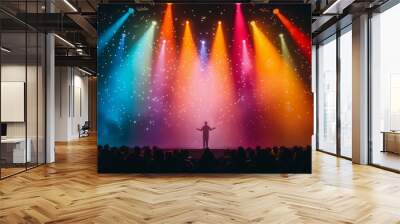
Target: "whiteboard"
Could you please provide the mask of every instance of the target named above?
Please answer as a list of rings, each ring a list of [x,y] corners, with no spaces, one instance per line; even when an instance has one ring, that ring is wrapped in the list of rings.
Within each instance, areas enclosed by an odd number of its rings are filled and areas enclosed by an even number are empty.
[[[1,122],[24,122],[24,109],[25,93],[25,89],[24,82],[1,82]]]

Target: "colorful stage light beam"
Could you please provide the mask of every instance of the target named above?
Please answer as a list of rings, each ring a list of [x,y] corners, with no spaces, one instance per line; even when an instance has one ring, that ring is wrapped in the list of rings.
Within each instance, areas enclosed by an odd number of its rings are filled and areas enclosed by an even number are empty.
[[[168,3],[166,7],[164,16],[161,25],[159,40],[166,41],[165,51],[166,63],[166,64],[173,65],[176,61],[176,52],[175,54],[176,44],[174,34],[175,30],[173,20],[173,12],[172,7],[173,7],[172,3]],[[168,66],[167,70],[165,71],[165,75],[169,77],[176,73],[176,66]]]
[[[178,142],[184,147],[192,144],[193,143],[191,139],[195,139],[198,134],[194,128],[200,125],[198,118],[200,116],[197,110],[202,107],[199,103],[201,96],[198,90],[201,83],[197,82],[200,75],[200,62],[194,38],[192,34],[191,25],[189,21],[184,22],[184,28],[179,57],[178,62],[178,67],[173,77],[174,82],[171,88],[172,101],[168,118],[170,122],[169,123],[172,127],[171,136],[178,136],[173,141]]]
[[[130,49],[126,56],[125,62],[123,66],[115,75],[119,76],[115,78],[117,86],[112,86],[113,89],[119,92],[119,96],[121,96],[121,104],[119,108],[123,108],[127,110],[120,113],[130,116],[138,112],[137,108],[142,108],[143,103],[145,103],[147,95],[148,81],[150,76],[151,62],[152,57],[155,26],[151,25],[145,32],[140,39],[137,40]],[[137,63],[139,61],[142,63]]]
[[[126,34],[124,33],[122,33],[119,41],[118,46],[114,55],[113,60],[110,61],[110,63],[112,66],[112,67],[111,71],[115,71],[121,68],[124,64],[124,54],[126,46],[125,47],[126,38]]]
[[[155,70],[155,78],[157,78],[163,76],[165,76],[164,75],[166,68],[166,62],[165,64],[166,56],[166,40],[162,40],[161,42],[161,46],[159,50],[158,56],[156,61]]]
[[[117,99],[112,95],[117,93],[117,89],[111,88],[109,90],[108,85],[109,79],[113,80],[113,78],[118,76],[117,72],[123,70],[124,60],[125,43],[126,37],[125,33],[122,33],[116,51],[113,58],[110,62],[110,76],[106,77],[102,77],[103,82],[98,82],[98,88],[106,89],[111,91],[104,91],[102,95],[99,96],[98,104],[104,108],[106,108],[106,113],[101,117],[106,117],[108,122],[113,123],[120,124],[119,118],[120,119],[117,107],[108,107],[105,105],[114,105],[118,104]],[[101,128],[106,131],[109,130],[105,127]],[[105,124],[105,122],[100,122],[99,125]],[[103,113],[103,110],[99,110],[99,113]],[[104,132],[102,133],[106,134],[109,132]]]
[[[252,62],[250,58],[249,50],[248,49],[247,42],[246,40],[242,40],[242,44],[241,61],[241,68],[242,74],[248,74],[251,70],[252,66]]]
[[[249,50],[251,47],[249,39],[249,36],[246,23],[241,8],[241,4],[236,4],[235,19],[234,28],[233,51],[233,69],[235,77],[237,78],[251,71],[247,69],[246,71],[242,70],[244,63],[243,61],[244,57],[243,53],[247,53],[245,60],[247,60],[246,63],[248,65],[251,63],[249,55],[250,54]]]
[[[290,52],[287,46],[286,39],[285,41],[285,36],[281,33],[280,35],[279,33],[279,37],[281,45],[281,50],[283,57],[287,63],[288,64],[291,66],[295,66],[293,64],[293,60]]]
[[[285,109],[290,111],[286,114],[291,118],[283,122],[284,123],[283,128],[289,129],[293,127],[293,122],[297,122],[296,125],[303,125],[305,133],[312,134],[312,129],[311,125],[313,121],[312,118],[313,111],[309,110],[312,106],[312,95],[307,93],[303,90],[311,88],[306,83],[301,77],[301,75],[297,72],[294,61],[286,42],[285,35],[281,34],[279,36],[281,45],[281,49],[282,55],[284,62],[282,66],[282,73],[285,74],[285,86],[288,90]],[[301,136],[297,138],[301,139]]]
[[[124,33],[122,33],[118,45],[118,46],[115,50],[115,52],[110,52],[112,56],[113,54],[112,60],[109,61],[111,69],[110,70],[110,74],[111,78],[114,77],[118,77],[118,72],[123,69],[124,65],[125,65],[124,61],[125,57],[126,39],[126,34]],[[111,93],[109,91],[108,93],[110,97],[105,99],[110,101],[114,100]]]
[[[256,90],[259,98],[265,104],[260,108],[269,108],[265,111],[270,127],[274,132],[268,135],[277,135],[271,139],[279,142],[273,142],[274,145],[284,142],[290,145],[305,141],[312,131],[312,111],[308,111],[311,107],[313,97],[305,92],[303,84],[295,70],[279,53],[277,49],[270,40],[260,29],[257,24],[252,24],[254,42],[257,73]],[[303,132],[294,131],[302,128]],[[276,117],[280,117],[279,121],[277,121]]]
[[[192,33],[191,28],[189,21],[186,21],[183,35],[180,54],[178,70],[178,77],[183,79],[178,80],[183,81],[190,77],[190,76],[197,67],[198,63],[198,59],[196,47]]]
[[[112,25],[106,30],[102,32],[99,36],[100,37],[98,41],[98,51],[102,51],[104,48],[112,38],[118,31],[122,26],[127,19],[128,19],[130,15],[134,15],[134,9],[130,8],[129,8],[126,13],[125,13]]]
[[[274,145],[276,140],[278,139],[279,122],[276,118],[281,116],[280,112],[276,107],[279,102],[279,91],[278,83],[280,72],[280,61],[278,55],[269,39],[262,33],[255,21],[251,21],[251,25],[253,36],[256,75],[254,84],[255,88],[255,93],[257,100],[257,106],[261,113],[266,114],[264,122],[268,124],[268,128],[259,127],[255,130],[260,130],[260,132],[270,137],[268,141],[268,145]]]
[[[207,105],[209,105],[208,115],[211,117],[210,121],[214,123],[217,126],[222,126],[231,132],[214,132],[215,138],[220,139],[223,141],[231,141],[234,139],[238,139],[241,134],[241,130],[236,129],[235,124],[240,118],[235,98],[234,79],[230,68],[229,57],[226,46],[225,37],[223,31],[223,22],[218,22],[211,50],[209,65],[209,74],[210,80],[207,89]]]
[[[155,69],[155,73],[158,74],[163,74],[165,71],[165,61],[166,49],[167,41],[165,40],[160,40],[160,46],[156,62]]]
[[[125,47],[122,47],[126,41],[120,39],[119,53],[115,55],[117,58],[119,54],[123,54],[118,67],[110,76],[110,81],[105,96],[100,96],[99,102],[106,102],[107,107],[102,106],[105,108],[103,116],[106,120],[100,123],[107,125],[106,130],[111,127],[112,130],[122,130],[124,125],[129,124],[133,125],[136,115],[146,112],[142,109],[148,93],[142,88],[148,86],[145,84],[149,74],[149,70],[151,65],[152,49],[154,38],[155,25],[151,25],[145,32],[133,45],[125,55]],[[102,136],[111,142],[116,143],[134,138],[134,133],[121,131],[108,136]],[[114,96],[119,96],[117,100],[114,101]],[[102,134],[106,135],[107,131],[103,131]],[[136,63],[137,61],[141,61],[141,63]],[[108,100],[112,102],[107,102],[106,96]]]
[[[234,77],[235,81],[235,90],[237,101],[237,106],[239,107],[240,115],[242,120],[250,120],[253,115],[249,110],[244,108],[255,108],[256,102],[255,98],[254,98],[252,86],[253,86],[253,74],[254,72],[252,64],[253,64],[253,53],[248,27],[248,22],[245,18],[243,14],[242,8],[242,4],[238,3],[235,6],[234,24],[233,35],[233,40],[231,57],[232,61],[232,73]],[[254,130],[243,130],[244,134],[246,135],[246,139],[251,139],[253,134],[255,136]]]
[[[154,71],[152,77],[152,84],[151,88],[152,88],[151,94],[150,105],[154,112],[159,113],[160,113],[164,105],[165,101],[165,92],[168,84],[166,82],[166,72],[167,68],[166,63],[166,45],[167,41],[162,39],[161,44],[156,61],[154,67]]]
[[[170,3],[168,3],[166,9],[165,8],[165,13],[162,21],[160,33],[160,40],[166,40],[171,47],[175,46],[174,32],[173,17],[172,8],[172,4]]]
[[[128,68],[125,71],[121,72],[124,77],[117,88],[118,88],[124,93],[120,94],[122,99],[121,102],[125,103],[118,108],[121,108],[120,116],[124,117],[124,125],[128,124],[133,126],[137,126],[137,122],[142,115],[149,114],[149,107],[148,107],[151,95],[151,89],[150,85],[151,71],[153,48],[155,30],[156,26],[152,24],[139,39],[135,42],[127,56],[126,64]],[[144,140],[141,134],[136,131],[136,127],[129,132],[119,134],[126,138],[131,139],[132,142],[139,139],[139,143]]]
[[[285,27],[289,32],[292,38],[298,46],[299,47],[301,52],[306,59],[310,62],[311,62],[311,41],[310,37],[303,32],[293,23],[284,15],[281,13],[279,9],[274,9],[273,12],[279,19]]]
[[[148,96],[148,92],[149,82],[151,74],[151,70],[153,49],[154,35],[155,33],[156,23],[152,23],[150,27],[138,42],[137,42],[135,51],[133,53],[133,58],[129,60],[129,62],[133,68],[133,75],[135,79],[134,87],[137,87],[133,89],[133,93],[140,97],[140,101],[146,101],[146,97]],[[137,63],[139,61],[142,63]],[[137,88],[140,86],[142,88]]]
[[[168,103],[169,99],[167,96],[169,96],[167,90],[170,86],[171,77],[175,72],[175,66],[172,66],[176,60],[175,49],[174,27],[173,23],[172,4],[168,3],[166,6],[160,28],[160,32],[156,48],[156,59],[153,66],[152,87],[152,104],[152,108],[157,112],[161,112],[163,106]]]
[[[232,90],[233,78],[231,74],[229,60],[227,60],[229,57],[227,52],[225,39],[222,28],[222,23],[218,22],[217,28],[212,46],[211,51],[210,59],[209,63],[211,71],[210,72],[210,76],[214,78],[218,83],[215,84],[222,84],[221,89],[229,91],[228,92],[227,96],[230,96]]]
[[[276,85],[269,85],[269,88],[264,88],[267,83],[265,83],[271,81],[280,75],[281,63],[280,57],[275,48],[267,36],[265,36],[256,23],[252,20],[251,25],[253,33],[253,40],[255,51],[255,60],[257,76],[257,80],[256,85],[259,85],[257,89],[262,91],[259,93],[262,98],[269,98],[275,95],[275,91]]]
[[[200,43],[200,68],[202,72],[205,72],[207,68],[206,69],[207,65],[208,56],[206,42],[205,40],[201,40]]]

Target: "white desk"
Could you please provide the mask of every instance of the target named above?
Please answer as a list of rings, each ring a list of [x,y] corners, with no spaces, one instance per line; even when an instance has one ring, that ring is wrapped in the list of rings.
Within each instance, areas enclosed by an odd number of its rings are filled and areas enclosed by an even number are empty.
[[[28,143],[25,152],[25,147],[26,143],[25,142],[25,138],[4,138],[6,139],[1,139],[1,141],[2,147],[6,148],[1,150],[4,151],[12,150],[12,163],[20,163],[31,162],[31,140],[29,137],[26,142]]]

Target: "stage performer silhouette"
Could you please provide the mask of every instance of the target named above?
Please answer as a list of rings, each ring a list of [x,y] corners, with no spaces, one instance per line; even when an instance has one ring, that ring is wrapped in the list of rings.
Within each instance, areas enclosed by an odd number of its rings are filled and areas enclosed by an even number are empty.
[[[205,125],[201,128],[196,129],[203,132],[203,149],[207,149],[208,148],[209,136],[209,132],[216,129],[215,127],[213,128],[209,127],[207,123],[207,121],[205,121],[204,124]]]

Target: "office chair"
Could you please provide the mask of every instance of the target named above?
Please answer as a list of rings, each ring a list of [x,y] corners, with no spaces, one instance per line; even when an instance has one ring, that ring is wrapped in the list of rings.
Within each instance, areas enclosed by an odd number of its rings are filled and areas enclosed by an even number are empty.
[[[85,137],[89,136],[89,132],[90,128],[89,121],[85,121],[85,124],[84,122],[83,126],[80,127],[79,123],[78,126],[79,138],[84,137]]]

